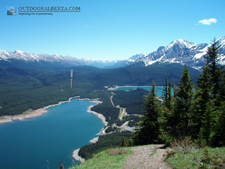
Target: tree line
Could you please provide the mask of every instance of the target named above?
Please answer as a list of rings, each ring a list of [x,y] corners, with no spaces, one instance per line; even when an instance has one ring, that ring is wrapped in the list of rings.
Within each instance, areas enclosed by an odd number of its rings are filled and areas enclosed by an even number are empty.
[[[156,98],[155,82],[152,83],[152,88],[144,101],[145,107],[143,110],[144,115],[141,121],[137,123],[137,126],[135,131],[131,138],[134,145],[141,145],[155,143],[163,143],[172,141],[174,139],[180,139],[188,136],[202,144],[207,145],[225,145],[225,74],[224,67],[219,64],[219,60],[221,56],[219,53],[220,47],[214,39],[205,56],[206,62],[205,66],[202,67],[202,73],[198,76],[197,85],[194,85],[187,66],[184,67],[180,81],[177,85],[173,84],[174,92],[171,92],[172,85],[170,80],[166,77],[165,81],[165,85],[162,97],[164,102],[159,102]]]

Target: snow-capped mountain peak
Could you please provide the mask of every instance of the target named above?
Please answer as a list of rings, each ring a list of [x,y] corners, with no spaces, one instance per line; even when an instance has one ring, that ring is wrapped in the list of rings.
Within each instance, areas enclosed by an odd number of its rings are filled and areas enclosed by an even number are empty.
[[[191,48],[196,46],[197,44],[183,40],[184,39],[179,39],[177,40],[176,40],[172,42],[166,47],[167,49],[167,50],[171,48],[178,48],[176,49],[183,48]]]
[[[70,66],[77,65],[75,66],[82,65],[86,65],[100,67],[110,66],[116,63],[117,61],[118,60],[108,59],[97,60],[91,59],[78,59],[74,57],[68,56],[64,56],[56,54],[52,55],[44,54],[37,54],[26,52],[19,50],[17,50],[13,52],[6,51],[4,50],[0,50],[0,62],[1,60],[8,61],[13,61],[11,60],[23,61],[27,63],[32,62],[38,62],[36,63],[42,62],[54,64],[54,63],[66,65]]]
[[[203,56],[207,54],[207,50],[212,45],[204,43],[198,44],[181,39],[177,39],[169,44],[167,47],[161,46],[155,51],[151,53],[146,53],[146,52],[134,55],[126,60],[119,61],[111,59],[102,59],[98,60],[92,59],[78,59],[74,57],[68,56],[64,56],[56,54],[52,55],[44,54],[37,54],[26,52],[19,50],[14,51],[16,52],[11,52],[3,50],[0,50],[0,60],[7,61],[18,60],[23,61],[27,63],[32,62],[38,62],[36,63],[42,62],[54,64],[54,63],[72,66],[75,65],[86,65],[99,67],[103,67],[107,66],[113,68],[117,68],[132,65],[136,67],[141,66],[148,66],[155,63],[164,63],[164,62],[185,64],[193,68],[199,69],[205,64],[205,60]],[[220,64],[225,65],[225,35],[216,41],[218,45],[222,46],[219,48],[221,49],[220,53],[221,55]]]
[[[136,60],[140,58],[143,58],[147,56],[148,54],[146,52],[142,52],[144,53],[133,55],[130,59],[129,57],[128,61],[133,62]]]
[[[23,55],[24,52],[20,50],[15,50],[14,54],[15,52],[15,54],[19,54]]]
[[[217,43],[217,44],[221,45],[221,48],[224,48],[225,46],[225,36],[224,36],[220,38],[216,41]]]
[[[177,39],[169,44],[169,45],[165,47],[161,46],[155,51],[145,56],[140,55],[135,55],[125,61],[122,61],[116,65],[121,65],[121,63],[126,63],[126,65],[130,65],[134,64],[148,66],[157,62],[158,63],[162,63],[166,62],[173,63],[179,63],[184,65],[184,64],[196,69],[200,69],[205,63],[204,55],[208,53],[207,52],[209,45],[205,43],[197,44],[181,39]],[[222,37],[217,40],[219,46],[220,44],[221,46],[221,53],[225,55],[225,37]],[[222,57],[220,62],[221,64],[225,64],[225,56],[224,58]],[[139,63],[144,63],[142,64]]]

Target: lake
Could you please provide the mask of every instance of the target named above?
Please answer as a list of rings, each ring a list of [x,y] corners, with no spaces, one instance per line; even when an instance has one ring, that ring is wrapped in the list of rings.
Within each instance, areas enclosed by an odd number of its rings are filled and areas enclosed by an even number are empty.
[[[140,88],[150,91],[151,88],[152,90],[152,86],[118,86],[118,87],[114,89],[116,90],[136,90],[134,89]],[[162,91],[163,93],[164,86],[155,86],[156,90],[156,94],[161,97],[162,95]],[[171,91],[173,95],[173,87],[171,90]]]
[[[11,123],[4,123],[0,124],[0,143],[1,147],[0,152],[0,168],[5,169],[58,169],[60,165],[60,160],[61,160],[65,168],[79,164],[79,162],[74,160],[72,156],[73,151],[85,145],[90,144],[90,140],[95,137],[97,133],[99,133],[104,126],[101,119],[100,119],[95,115],[87,112],[87,107],[97,104],[86,100],[81,100],[73,99],[69,102],[63,103],[63,104],[48,108],[48,112],[40,116],[32,118],[25,119],[22,121],[17,120]]]
[[[72,156],[73,151],[85,145],[90,144],[90,140],[95,137],[97,133],[99,133],[104,126],[101,119],[100,119],[95,115],[87,112],[87,107],[97,104],[86,100],[82,100],[72,99],[71,101],[53,107],[47,108],[48,112],[40,116],[26,119],[22,121],[17,120],[11,123],[4,123],[0,124],[0,143],[1,147],[0,152],[0,168],[7,169],[58,169],[60,164],[60,159],[65,167],[65,169],[80,163],[74,160]],[[133,90],[139,87],[147,90],[151,90],[151,86],[138,86],[134,87],[130,86],[119,87],[115,90]],[[157,92],[160,97],[164,87],[156,86]]]

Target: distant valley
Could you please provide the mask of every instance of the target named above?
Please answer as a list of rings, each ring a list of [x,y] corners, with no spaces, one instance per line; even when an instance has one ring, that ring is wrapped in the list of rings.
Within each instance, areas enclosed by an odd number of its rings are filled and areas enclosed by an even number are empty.
[[[151,85],[154,79],[157,86],[163,86],[166,77],[176,84],[179,82],[184,65],[188,65],[190,73],[195,83],[200,72],[200,68],[204,65],[204,58],[207,48],[211,45],[205,44],[196,44],[179,39],[173,42],[166,47],[159,47],[158,50],[149,54],[141,54],[135,55],[126,60],[120,61],[106,59],[102,60],[78,59],[74,57],[67,56],[40,54],[33,54],[28,52],[18,51],[12,52],[0,50],[0,96],[0,115],[8,115],[19,114],[29,109],[37,109],[41,107],[56,103],[59,101],[66,100],[70,97],[77,96],[92,98],[99,98],[104,97],[106,90],[103,86],[124,85],[132,85],[147,86]],[[225,37],[221,37],[216,41],[221,46],[221,54],[225,54]],[[70,70],[73,69],[73,88],[70,88]],[[222,66],[225,62],[225,56],[223,55],[220,61]]]

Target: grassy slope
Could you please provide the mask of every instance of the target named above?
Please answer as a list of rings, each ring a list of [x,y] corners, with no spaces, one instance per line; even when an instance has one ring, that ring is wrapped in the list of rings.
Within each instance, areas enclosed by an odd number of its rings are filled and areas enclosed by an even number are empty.
[[[131,154],[132,154],[132,150],[131,152],[132,147],[127,147],[129,148],[124,148],[110,149],[101,152],[97,154],[92,158],[86,161],[86,162],[74,167],[70,168],[71,169],[98,169],[102,168],[113,169],[118,169],[122,167],[125,163],[126,157]]]
[[[202,167],[203,163],[201,160],[205,157],[204,154],[204,149],[195,149],[185,154],[181,153],[178,152],[174,155],[167,159],[167,162],[175,169],[179,169],[186,168],[195,169],[199,167]],[[215,156],[219,157],[220,156],[222,158],[216,158],[216,161],[223,161],[225,162],[225,147],[223,147],[217,148],[219,147],[213,148],[209,148],[209,147],[207,148],[208,152],[208,157],[212,157]],[[216,167],[212,164],[212,161],[208,163],[205,163],[206,166],[204,167],[208,168],[212,168]],[[223,168],[225,167],[225,163],[220,167]]]
[[[128,152],[124,154],[120,155],[118,154],[120,153],[110,153],[111,150],[116,150],[114,149],[109,149],[105,151],[103,151],[95,155],[94,157],[79,165],[71,168],[69,169],[100,169],[98,168],[117,169],[122,168],[125,163],[126,157],[133,153],[132,152],[131,150],[135,147],[128,147],[126,148],[119,148],[117,152],[119,152],[122,150],[128,150]],[[168,158],[167,161],[174,169],[185,169],[183,168],[195,169],[199,167],[204,163],[200,162],[200,161],[204,156],[204,150],[202,149],[195,149],[190,152],[185,154],[179,153],[178,152],[174,155]],[[222,157],[220,158],[215,159],[218,161],[222,161],[223,159],[224,163],[222,167],[221,165],[221,169],[225,167],[225,147],[215,148],[210,148],[208,147],[207,149],[209,153],[208,157],[218,156]],[[208,168],[212,168],[216,166],[210,164],[206,164],[207,169]],[[115,155],[110,155],[110,154],[114,154]]]

